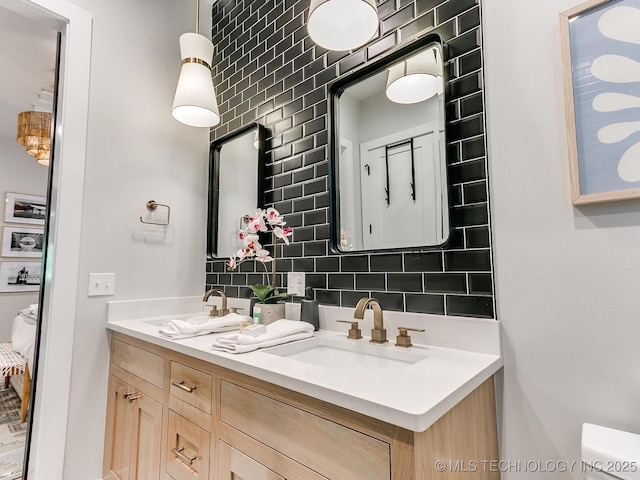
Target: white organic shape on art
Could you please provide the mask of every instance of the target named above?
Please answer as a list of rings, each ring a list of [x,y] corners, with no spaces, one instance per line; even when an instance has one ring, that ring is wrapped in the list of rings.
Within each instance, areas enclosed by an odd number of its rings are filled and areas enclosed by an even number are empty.
[[[610,124],[602,128],[598,132],[598,139],[601,143],[610,144],[619,142],[625,139],[635,132],[640,131],[640,120],[635,122],[625,122]]]
[[[621,93],[606,92],[597,95],[594,99],[592,105],[594,110],[600,112],[611,112],[618,111],[630,108],[636,108],[640,107],[640,97]]]
[[[618,165],[618,174],[621,179],[627,182],[636,182],[640,181],[640,143],[636,143],[627,150],[623,155]]]
[[[603,35],[611,39],[629,43],[640,44],[640,9],[627,6],[619,6],[611,9],[603,14],[598,21],[598,28]]]
[[[623,83],[640,82],[640,63],[627,57],[619,55],[602,55],[594,60],[591,67],[592,74],[597,78],[603,81],[617,83]]]
[[[617,41],[640,45],[640,9],[627,6],[612,7],[602,15],[598,21],[598,28],[604,37]],[[621,84],[640,82],[640,63],[623,55],[606,54],[598,57],[592,62],[591,69],[592,76],[602,81]],[[633,95],[613,92],[604,92],[596,96],[592,103],[592,108],[598,112],[614,112],[632,108],[640,108],[640,98]],[[640,143],[634,143],[622,156],[618,164],[618,175],[624,182],[640,182]],[[600,143],[609,144],[621,142],[640,130],[640,121],[613,123],[605,126],[598,131],[597,136]]]

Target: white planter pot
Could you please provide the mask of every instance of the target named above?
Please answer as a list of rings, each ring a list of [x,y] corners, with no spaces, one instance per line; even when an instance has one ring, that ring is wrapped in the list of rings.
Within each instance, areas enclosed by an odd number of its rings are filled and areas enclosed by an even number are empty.
[[[281,319],[285,319],[285,303],[265,304],[261,303],[257,303],[256,306],[259,306],[261,310],[261,318],[263,324],[267,325]]]

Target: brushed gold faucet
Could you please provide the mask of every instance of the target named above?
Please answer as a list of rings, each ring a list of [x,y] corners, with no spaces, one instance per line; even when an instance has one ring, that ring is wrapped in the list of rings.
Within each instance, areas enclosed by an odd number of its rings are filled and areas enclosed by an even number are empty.
[[[355,307],[354,318],[363,319],[366,307],[370,305],[373,311],[374,317],[374,327],[371,331],[371,338],[370,342],[377,343],[385,343],[388,341],[386,337],[386,330],[383,326],[383,314],[382,309],[377,299],[364,297],[359,300]]]
[[[203,301],[205,304],[211,295],[218,293],[222,299],[222,306],[220,311],[215,304],[209,314],[211,317],[222,316],[229,314],[229,310],[227,307],[227,297],[223,290],[217,289],[210,289],[204,294]]]

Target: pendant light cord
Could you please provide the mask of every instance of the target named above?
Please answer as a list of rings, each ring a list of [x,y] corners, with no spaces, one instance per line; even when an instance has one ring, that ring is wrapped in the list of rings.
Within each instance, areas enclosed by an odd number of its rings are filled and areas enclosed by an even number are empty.
[[[196,4],[196,20],[195,33],[198,34],[199,34],[199,0],[195,0]]]

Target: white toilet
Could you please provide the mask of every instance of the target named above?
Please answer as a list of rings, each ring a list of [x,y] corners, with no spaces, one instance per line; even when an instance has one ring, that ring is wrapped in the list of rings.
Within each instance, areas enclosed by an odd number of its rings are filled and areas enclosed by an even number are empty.
[[[628,480],[640,480],[640,435],[591,424],[584,423],[582,429],[582,468],[584,480],[611,480],[615,479]]]

